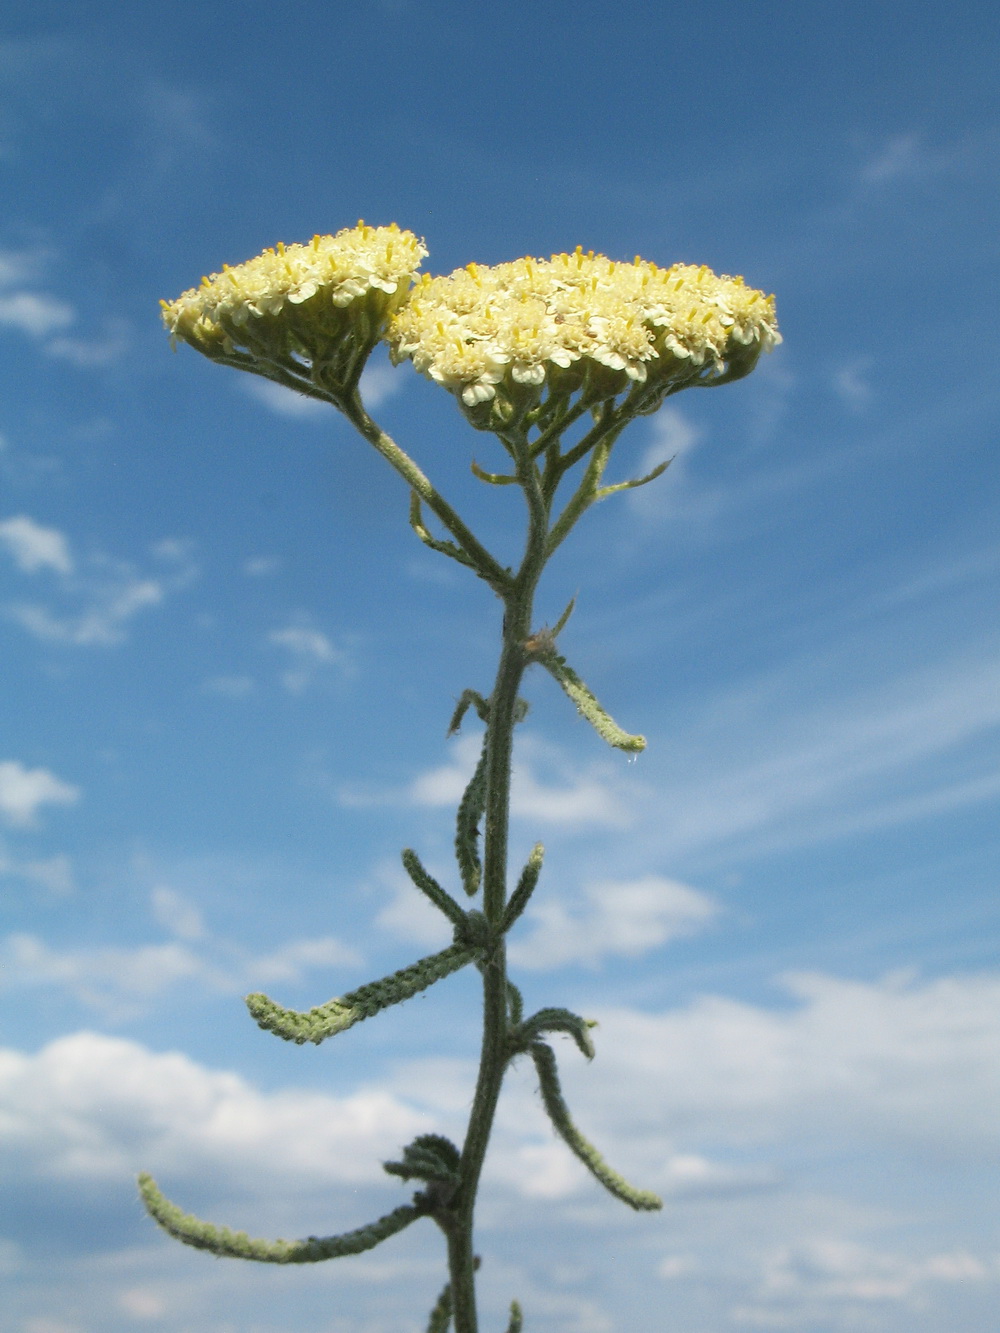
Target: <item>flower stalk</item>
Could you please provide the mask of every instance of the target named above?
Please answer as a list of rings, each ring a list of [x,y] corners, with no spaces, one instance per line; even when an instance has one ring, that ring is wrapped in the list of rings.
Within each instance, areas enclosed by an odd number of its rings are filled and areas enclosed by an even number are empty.
[[[254,1240],[183,1213],[143,1174],[139,1190],[150,1215],[175,1239],[219,1255],[273,1263],[313,1262],[369,1250],[423,1216],[433,1218],[446,1239],[449,1277],[431,1312],[428,1333],[479,1333],[474,1242],[475,1207],[503,1080],[511,1061],[529,1055],[538,1074],[542,1106],[565,1144],[608,1192],[635,1210],[657,1210],[662,1200],[624,1180],[577,1128],[561,1089],[547,1033],[567,1033],[588,1060],[594,1055],[589,1022],[565,1008],[549,1007],[524,1020],[519,991],[508,979],[506,941],[539,883],[544,849],[537,843],[508,897],[510,799],[515,733],[527,710],[519,692],[526,671],[536,662],[550,674],[603,741],[626,753],[642,750],[646,740],[619,727],[559,651],[557,641],[574,603],[551,629],[534,627],[534,601],[547,561],[593,504],[617,492],[654,481],[666,464],[641,477],[607,486],[602,482],[616,442],[628,423],[685,387],[709,387],[743,377],[779,339],[771,298],[702,267],[620,264],[584,251],[486,268],[472,264],[446,277],[415,276],[427,248],[408,231],[359,226],[302,246],[279,247],[209,278],[162,309],[170,336],[217,360],[336,406],[409,488],[409,523],[423,544],[469,569],[490,587],[504,607],[499,660],[491,693],[464,690],[448,730],[455,733],[471,707],[486,726],[481,757],[457,810],[455,847],[460,888],[481,905],[469,909],[427,872],[414,848],[403,851],[403,864],[415,887],[449,919],[455,938],[448,948],[301,1014],[257,993],[246,999],[259,1026],[293,1042],[323,1041],[473,964],[482,975],[483,1021],[479,1069],[462,1149],[439,1135],[422,1135],[384,1168],[393,1177],[422,1184],[409,1204],[344,1235],[290,1242]],[[361,400],[360,379],[367,357],[384,340],[395,363],[405,360],[451,393],[472,427],[494,434],[509,461],[496,473],[472,463],[473,474],[486,485],[517,485],[525,496],[524,550],[516,570],[503,566],[412,458],[374,421]],[[522,1307],[512,1301],[507,1333],[521,1333]],[[435,537],[423,521],[426,507],[448,535]],[[576,486],[560,500],[561,489],[574,474]]]

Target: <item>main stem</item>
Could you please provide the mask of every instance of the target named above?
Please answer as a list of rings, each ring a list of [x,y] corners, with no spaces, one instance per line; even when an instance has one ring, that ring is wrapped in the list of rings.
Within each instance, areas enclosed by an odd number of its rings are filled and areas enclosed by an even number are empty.
[[[545,561],[547,513],[533,478],[523,477],[529,505],[529,532],[525,556],[511,589],[504,597],[505,612],[502,649],[490,705],[486,736],[486,778],[483,869],[483,910],[490,924],[498,928],[506,901],[510,794],[514,730],[519,687],[528,659],[525,643],[530,636],[534,595]],[[478,1333],[474,1278],[473,1219],[476,1195],[507,1062],[507,987],[505,939],[498,933],[495,946],[482,969],[484,1002],[483,1034],[477,1086],[462,1155],[460,1186],[450,1211],[447,1238],[455,1333]]]

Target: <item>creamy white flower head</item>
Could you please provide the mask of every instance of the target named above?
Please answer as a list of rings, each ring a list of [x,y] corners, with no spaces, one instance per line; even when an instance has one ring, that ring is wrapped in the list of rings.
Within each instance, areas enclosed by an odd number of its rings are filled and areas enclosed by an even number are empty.
[[[557,386],[562,394],[580,387],[590,378],[599,377],[608,393],[649,382],[651,400],[688,383],[704,383],[749,372],[759,355],[779,342],[773,298],[745,286],[741,278],[718,277],[706,267],[678,265],[666,270],[637,258],[629,265],[577,249],[575,253],[555,255],[548,261],[527,258],[489,268],[472,264],[443,278],[422,277],[390,323],[387,339],[395,362],[410,358],[418,370],[453,391],[470,410],[494,398],[500,386]]]
[[[172,302],[161,302],[163,320],[174,341],[181,339],[209,355],[251,354],[280,361],[292,355],[299,371],[303,362],[320,363],[338,359],[338,346],[346,340],[372,345],[381,337],[388,319],[404,300],[427,249],[417,237],[394,224],[376,228],[361,223],[334,235],[315,236],[309,244],[279,245],[246,262],[213,274]]]

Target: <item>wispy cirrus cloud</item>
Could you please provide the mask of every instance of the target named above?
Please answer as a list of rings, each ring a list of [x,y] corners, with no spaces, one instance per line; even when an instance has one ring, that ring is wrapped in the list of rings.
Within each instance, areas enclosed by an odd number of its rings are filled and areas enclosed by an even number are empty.
[[[996,800],[1000,787],[989,743],[1000,725],[1000,694],[997,690],[995,659],[991,652],[972,650],[849,689],[843,686],[848,664],[832,653],[822,661],[788,663],[730,692],[715,692],[691,715],[685,731],[673,737],[670,772],[649,776],[658,819],[646,850],[660,857],[717,854],[737,846],[746,855],[895,825]]]
[[[29,251],[0,251],[0,331],[12,331],[39,343],[45,355],[66,361],[83,369],[104,366],[119,360],[130,344],[130,330],[127,321],[117,316],[106,320],[100,334],[85,335],[69,332],[78,320],[78,312],[70,302],[44,289],[54,262],[50,251],[37,249]]]
[[[195,903],[167,886],[159,885],[150,894],[152,916],[170,938],[129,946],[53,947],[34,934],[13,933],[0,942],[0,954],[4,961],[4,983],[8,989],[58,988],[112,1020],[138,1016],[178,985],[195,983],[211,990],[234,993],[276,984],[295,985],[313,970],[356,968],[361,961],[356,951],[332,936],[287,941],[266,952],[254,951],[208,930]]]
[[[44,599],[11,599],[4,606],[6,616],[38,640],[80,647],[108,647],[122,643],[127,637],[129,623],[142,611],[160,605],[168,595],[188,585],[198,575],[189,543],[172,539],[155,543],[151,551],[158,567],[144,574],[130,561],[117,560],[97,551],[82,558],[76,556],[65,533],[40,523],[24,513],[0,521],[0,547],[7,552],[19,572],[33,578],[49,576]]]
[[[56,897],[66,897],[74,892],[75,884],[72,862],[68,855],[59,853],[46,857],[23,857],[12,855],[0,844],[0,878],[43,890],[46,894]]]
[[[347,672],[351,669],[351,656],[344,648],[336,646],[326,634],[319,630],[304,616],[299,616],[288,626],[268,632],[268,643],[284,653],[289,664],[281,674],[281,680],[286,690],[295,695],[302,692],[324,671],[334,667]]]

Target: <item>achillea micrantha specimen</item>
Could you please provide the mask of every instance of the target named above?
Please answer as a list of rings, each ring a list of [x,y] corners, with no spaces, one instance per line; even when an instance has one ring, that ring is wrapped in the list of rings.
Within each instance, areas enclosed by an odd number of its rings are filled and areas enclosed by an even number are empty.
[[[636,753],[646,742],[616,724],[561,653],[557,641],[574,604],[550,626],[533,624],[534,597],[547,560],[591,505],[616,492],[651,482],[665,470],[609,485],[602,482],[614,445],[628,422],[659,407],[665,397],[687,387],[713,387],[745,376],[779,340],[773,298],[703,267],[618,262],[580,250],[543,260],[526,258],[488,268],[472,264],[445,277],[415,276],[427,249],[410,231],[362,225],[302,245],[279,246],[216,275],[162,308],[173,341],[183,340],[210,358],[259,375],[336,406],[402,477],[409,490],[409,522],[421,542],[480,576],[503,603],[499,664],[490,694],[464,689],[448,730],[456,733],[471,708],[484,726],[480,757],[456,811],[454,892],[432,877],[411,847],[401,853],[411,883],[448,919],[454,939],[446,949],[304,1012],[290,1010],[260,993],[246,997],[257,1025],[288,1041],[320,1043],[472,965],[482,974],[483,1032],[479,1072],[462,1147],[439,1134],[424,1134],[402,1149],[401,1159],[383,1164],[390,1175],[419,1186],[409,1202],[347,1233],[294,1241],[254,1239],[181,1212],[145,1174],[139,1186],[148,1211],[171,1236],[215,1254],[277,1264],[310,1263],[364,1252],[424,1217],[434,1220],[447,1242],[449,1279],[429,1314],[428,1333],[478,1333],[473,1242],[474,1207],[503,1077],[511,1062],[528,1056],[537,1074],[542,1105],[558,1135],[603,1188],[635,1210],[658,1210],[660,1198],[625,1181],[578,1129],[563,1096],[550,1034],[567,1034],[588,1060],[594,1054],[588,1021],[565,1008],[547,1007],[525,1017],[520,992],[507,976],[506,935],[516,926],[540,879],[544,850],[537,843],[512,887],[508,884],[508,826],[514,729],[528,709],[518,690],[527,669],[544,667],[606,744]],[[492,473],[472,463],[473,474],[487,485],[520,486],[526,507],[524,555],[515,570],[493,555],[408,454],[369,416],[360,394],[361,371],[377,342],[452,393],[472,425],[495,434],[509,470]],[[506,1333],[520,1333],[523,1315],[514,1301]],[[446,532],[435,536],[423,520],[426,504]]]

